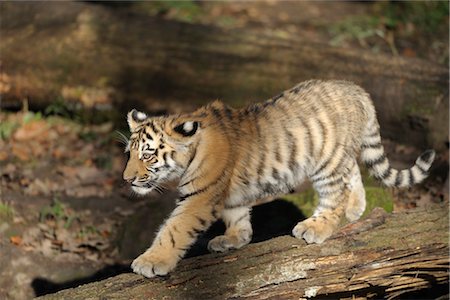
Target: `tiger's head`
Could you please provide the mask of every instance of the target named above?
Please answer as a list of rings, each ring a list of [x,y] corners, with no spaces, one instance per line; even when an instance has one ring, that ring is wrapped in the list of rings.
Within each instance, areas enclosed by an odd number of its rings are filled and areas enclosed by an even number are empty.
[[[126,148],[126,152],[129,152],[129,159],[123,174],[123,179],[131,184],[132,190],[140,195],[144,195],[155,189],[159,190],[164,183],[170,181],[178,179],[181,177],[195,154],[194,150],[199,140],[199,134],[201,130],[201,123],[192,116],[160,117],[148,117],[145,113],[133,110],[128,113],[127,119],[131,135]]]

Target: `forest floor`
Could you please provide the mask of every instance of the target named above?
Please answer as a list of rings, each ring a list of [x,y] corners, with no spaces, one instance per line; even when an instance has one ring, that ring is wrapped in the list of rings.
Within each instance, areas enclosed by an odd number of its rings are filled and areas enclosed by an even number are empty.
[[[61,112],[39,113],[25,110],[18,112],[0,112],[0,299],[23,299],[119,273],[125,271],[132,258],[149,244],[153,233],[173,206],[174,193],[140,198],[133,196],[120,177],[127,161],[114,124],[107,122],[95,125],[61,116]],[[139,2],[131,8],[167,19],[218,26],[231,29],[251,28],[257,32],[274,32],[278,35],[300,35],[311,40],[325,42],[338,47],[351,47],[369,49],[373,51],[422,58],[441,64],[448,64],[448,33],[442,34],[442,24],[435,25],[401,19],[395,9],[387,17],[383,12],[389,9],[382,2],[371,5],[358,2],[325,3],[319,2],[305,2],[301,9],[292,2],[260,1],[224,3],[206,2],[198,6],[186,1],[183,7],[162,2],[157,6],[147,2]],[[448,153],[439,153],[431,177],[425,183],[403,191],[382,188],[380,184],[366,176],[365,181],[369,205],[368,210],[376,206],[382,206],[389,211],[400,211],[417,207],[428,207],[448,201]],[[400,168],[410,166],[423,149],[398,144],[393,141],[383,140],[387,154],[394,166]],[[305,193],[285,197],[300,209],[305,217],[310,214],[316,198],[310,188]],[[142,236],[138,232],[145,228],[146,234]],[[431,29],[433,34],[422,34]],[[448,17],[445,26],[448,31]]]

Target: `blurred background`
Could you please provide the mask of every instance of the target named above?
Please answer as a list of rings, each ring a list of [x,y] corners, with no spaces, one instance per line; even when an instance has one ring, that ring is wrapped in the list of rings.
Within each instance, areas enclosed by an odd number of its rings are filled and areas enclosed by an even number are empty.
[[[409,167],[422,150],[432,147],[439,153],[430,178],[426,183],[408,190],[388,190],[365,174],[368,210],[379,205],[389,212],[440,205],[448,202],[449,86],[449,1],[403,2],[378,1],[362,2],[302,2],[265,0],[256,2],[156,1],[148,2],[0,2],[0,299],[25,299],[127,271],[130,260],[150,245],[154,232],[173,207],[176,193],[172,191],[144,198],[134,198],[121,178],[126,159],[118,132],[127,135],[126,112],[133,107],[157,115],[188,111],[218,98],[235,107],[267,99],[307,79],[343,79],[356,82],[370,93],[377,109],[385,147],[394,167]],[[258,208],[254,212],[255,242],[289,232],[295,223],[311,214],[317,199],[312,188]],[[205,253],[205,244],[210,237],[223,229],[219,223],[199,241],[189,255]],[[267,218],[280,219],[271,227],[264,222]]]

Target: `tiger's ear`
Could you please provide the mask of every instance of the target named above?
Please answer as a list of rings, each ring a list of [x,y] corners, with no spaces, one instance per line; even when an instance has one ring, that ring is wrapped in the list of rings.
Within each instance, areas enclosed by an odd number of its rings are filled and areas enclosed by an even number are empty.
[[[174,127],[173,130],[178,133],[185,137],[193,136],[197,131],[200,125],[199,122],[195,121],[188,121],[183,123],[182,123]]]
[[[127,120],[130,130],[130,131],[134,131],[135,128],[148,118],[147,114],[144,113],[136,110],[137,109],[134,109],[130,111],[127,116]]]

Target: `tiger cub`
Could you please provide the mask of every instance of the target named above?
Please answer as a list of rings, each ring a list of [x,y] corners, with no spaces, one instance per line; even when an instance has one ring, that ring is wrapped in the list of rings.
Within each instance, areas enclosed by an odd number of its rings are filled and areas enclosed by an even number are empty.
[[[240,109],[233,109],[217,101],[188,114],[158,117],[149,117],[144,113],[133,110],[128,113],[128,122],[131,133],[127,148],[130,156],[122,178],[130,183],[134,192],[144,195],[168,181],[178,179],[179,197],[176,207],[157,234],[151,247],[132,262],[132,270],[147,277],[166,274],[172,270],[201,233],[220,217],[226,225],[225,234],[212,239],[208,245],[210,251],[222,252],[232,249],[237,249],[249,243],[252,237],[250,218],[251,207],[262,199],[270,200],[294,190],[305,180],[309,180],[320,197],[319,203],[312,216],[296,225],[292,232],[294,236],[309,243],[321,243],[333,234],[343,214],[350,221],[358,220],[366,207],[365,194],[357,161],[358,156],[366,164],[372,175],[390,187],[408,187],[425,179],[435,156],[434,150],[427,150],[418,158],[412,168],[399,171],[391,167],[381,144],[379,126],[374,108],[369,96],[361,87],[347,81],[324,81],[312,80],[300,84],[265,102]]]

